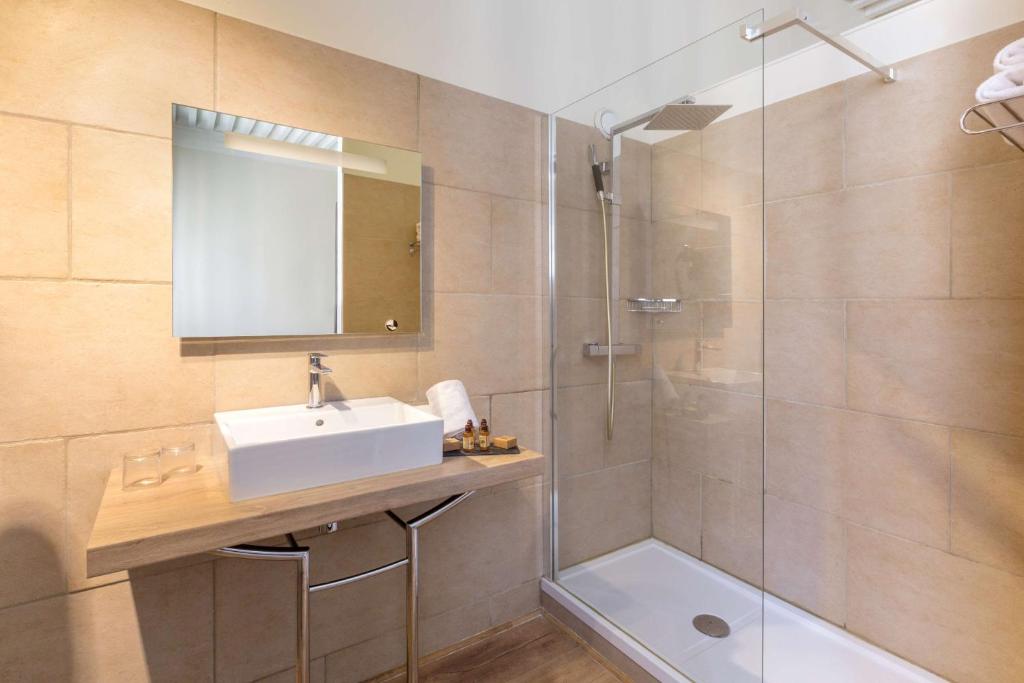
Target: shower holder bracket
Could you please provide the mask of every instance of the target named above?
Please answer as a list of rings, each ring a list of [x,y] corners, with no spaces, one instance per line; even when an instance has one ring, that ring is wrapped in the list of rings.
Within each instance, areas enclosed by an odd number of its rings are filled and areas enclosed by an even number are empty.
[[[844,37],[831,34],[814,25],[807,13],[797,7],[755,26],[747,25],[740,26],[740,36],[750,43],[794,26],[799,26],[826,43],[837,49],[880,76],[885,83],[896,82],[898,73],[895,68],[881,63],[870,54],[862,50]]]
[[[609,347],[606,345],[601,345],[597,343],[584,343],[582,347],[582,352],[585,357],[603,357],[609,355]],[[612,346],[612,352],[614,356],[625,355],[635,355],[640,353],[640,345],[636,344],[616,344]]]

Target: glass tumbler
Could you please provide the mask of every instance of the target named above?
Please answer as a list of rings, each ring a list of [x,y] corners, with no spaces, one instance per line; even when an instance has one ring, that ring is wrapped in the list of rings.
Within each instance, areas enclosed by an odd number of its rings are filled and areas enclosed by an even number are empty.
[[[122,485],[124,490],[149,487],[157,485],[161,483],[160,451],[156,450],[137,454],[126,455],[123,459],[123,476]]]
[[[161,448],[161,468],[164,478],[182,474],[188,474],[196,472],[196,452],[194,442],[185,442],[174,446]]]

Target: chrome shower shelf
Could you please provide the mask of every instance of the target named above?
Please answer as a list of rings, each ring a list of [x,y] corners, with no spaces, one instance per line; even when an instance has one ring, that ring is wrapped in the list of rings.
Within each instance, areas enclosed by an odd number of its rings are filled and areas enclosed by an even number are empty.
[[[1024,152],[1024,96],[1018,95],[1012,97],[976,104],[966,109],[960,117],[960,130],[969,135],[976,135],[988,133],[999,133],[1008,142],[1020,150]],[[967,127],[967,119],[972,114],[979,118],[987,124],[988,128],[974,129]],[[1011,121],[1001,125],[997,123],[997,113],[999,119]],[[1009,134],[1010,129],[1015,131],[1014,135]],[[1010,106],[1010,102],[1015,102],[1014,106]]]
[[[675,298],[629,298],[627,301],[627,311],[634,312],[657,313],[677,313],[682,311],[682,301]]]

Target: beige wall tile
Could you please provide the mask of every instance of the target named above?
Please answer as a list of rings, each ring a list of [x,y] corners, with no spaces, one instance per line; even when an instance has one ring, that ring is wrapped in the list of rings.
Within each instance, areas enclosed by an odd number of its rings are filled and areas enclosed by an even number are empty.
[[[170,142],[149,137],[78,127],[73,127],[71,141],[72,187],[72,275],[77,278],[128,280],[171,281],[171,198],[172,174]]]
[[[567,477],[617,465],[651,459],[651,384],[648,379],[634,382],[616,382],[615,420],[612,441],[606,439],[607,394],[604,385],[587,385],[560,388],[557,395],[559,406],[558,454],[560,476]]]
[[[758,491],[745,489],[730,483],[704,476],[701,483],[702,555],[701,559],[756,586],[762,586],[763,537],[762,510],[762,494]]]
[[[0,440],[8,441],[58,435],[71,435],[205,421],[213,407],[212,364],[210,357],[186,356],[179,341],[170,336],[171,286],[9,281],[0,283],[0,317],[4,322],[4,344],[0,354],[0,375],[5,377],[7,390],[0,399],[0,414],[6,415],[0,427]]]
[[[652,167],[652,155],[651,146],[630,138],[622,138],[621,156],[619,160],[621,212],[621,216],[646,221],[651,221]],[[599,149],[599,159],[604,158]],[[584,152],[589,161],[586,148]]]
[[[0,94],[0,110],[158,135],[170,135],[172,101],[204,107],[213,107],[214,14],[187,4],[165,0],[146,0],[128,5],[112,0],[61,3],[40,12],[37,3],[21,0],[5,4],[0,29],[0,80],[6,86]]]
[[[676,383],[677,397],[654,415],[654,449],[659,456],[677,459],[683,468],[754,490],[761,488],[763,460],[762,449],[762,413],[760,397]]]
[[[1024,410],[1024,398],[1019,389],[1024,379],[1024,303],[1015,301],[977,301],[849,302],[848,307],[848,400],[850,408],[957,426],[1011,434],[1024,433],[1020,416]]]
[[[492,245],[491,198],[485,194],[440,186],[427,185],[424,192],[424,221],[432,242],[430,249],[424,253],[433,255],[426,269],[425,286],[432,291],[443,292],[487,293],[491,291],[492,277]]]
[[[583,124],[558,116],[555,127],[557,161],[557,198],[559,210],[564,207],[594,212],[599,210],[589,156],[589,145],[596,145],[599,160],[604,161],[610,159],[610,146],[601,133],[592,125]]]
[[[588,559],[644,539],[651,535],[651,462],[644,461],[566,478],[559,481],[559,563],[563,569]]]
[[[954,430],[952,437],[952,501],[951,550],[955,554],[1017,574],[1024,574],[1024,439],[973,432]]]
[[[220,559],[215,562],[215,588],[216,680],[221,681],[251,681],[286,668],[295,662],[295,568],[292,563],[256,562],[237,559]],[[313,598],[311,602],[311,624],[313,618]],[[378,593],[369,586],[371,596]]]
[[[26,602],[63,592],[65,588],[65,465],[65,447],[62,439],[0,446],[0,577],[0,607]]]
[[[700,473],[686,468],[686,463],[670,450],[665,452],[655,452],[652,461],[652,531],[654,537],[696,557],[701,554],[701,518]]]
[[[769,396],[833,406],[844,406],[846,401],[845,314],[845,304],[838,301],[813,302],[809,301],[770,301],[766,303],[765,324],[765,371],[766,391]]]
[[[219,14],[217,18],[217,109],[229,113],[410,149],[417,149],[417,76],[413,73]]]
[[[769,254],[766,277],[766,293],[769,298],[939,297],[949,294],[949,197],[948,178],[942,175],[925,177],[772,203],[766,209],[766,240]]]
[[[652,280],[652,255],[654,239],[654,231],[652,223],[625,218],[620,220],[618,259],[618,291],[620,299],[651,296]]]
[[[196,445],[197,460],[204,461],[209,457],[212,428],[209,424],[102,435],[68,440],[67,450],[67,561],[69,590],[76,591],[127,579],[129,572],[120,572],[86,579],[86,547],[111,471],[116,469],[119,476],[123,457],[135,453],[141,453],[189,441]],[[162,564],[141,571],[157,571],[184,564],[190,564],[207,559],[199,556]]]
[[[557,317],[559,345],[558,366],[558,381],[561,386],[573,386],[585,384],[598,384],[607,381],[606,357],[585,357],[582,353],[582,344],[596,342],[604,344],[607,339],[605,299],[577,298],[559,298],[557,303],[558,309]],[[625,312],[625,303],[619,302],[613,309],[613,316],[617,316],[618,344],[637,344],[641,346],[639,354],[621,355],[616,358],[616,380],[620,382],[650,379],[652,346],[649,316]]]
[[[703,302],[701,306],[703,317],[703,337],[704,343],[703,368],[723,368],[758,373],[762,370],[762,317],[763,309],[761,303],[732,302]]]
[[[763,186],[763,173],[764,125],[760,109],[717,122],[705,128],[702,134],[702,199],[701,208],[706,211],[728,214],[730,209],[762,202],[764,197]]]
[[[542,116],[534,111],[431,79],[421,78],[420,83],[420,145],[427,178],[431,183],[487,192],[493,194],[537,201],[542,199],[545,146]]]
[[[768,493],[790,501],[817,508],[863,525],[943,549],[948,548],[949,502],[949,474],[948,429],[941,427],[809,405],[768,401],[766,473]]]
[[[309,669],[309,675],[310,683],[324,683],[325,679],[326,659],[325,657],[310,660]],[[295,680],[295,671],[293,667],[264,678],[259,679],[259,683],[293,683]]]
[[[498,197],[493,197],[491,211],[492,243],[492,290],[497,293],[539,295],[547,292],[547,257],[546,220],[541,203]],[[471,261],[484,258],[484,253],[478,253]]]
[[[652,219],[659,222],[677,220],[692,216],[701,206],[701,174],[702,170],[701,149],[701,132],[691,131],[658,143],[652,146],[651,159],[651,185]]]
[[[540,527],[542,502],[540,485],[535,485],[524,488],[481,491],[454,510],[422,529],[420,538],[422,551],[421,568],[422,589],[420,607],[425,617],[441,614],[455,608],[482,601],[485,605],[489,597],[540,577],[542,568]],[[438,643],[433,649],[448,643]]]
[[[0,192],[0,225],[4,226],[0,234],[0,276],[42,276],[61,277],[67,274],[68,246],[68,170],[67,166],[68,144],[68,131],[66,126],[10,116],[0,116],[0,147],[5,151],[0,158],[0,174],[4,179]]]
[[[531,580],[490,597],[489,601],[490,609],[490,621],[492,625],[500,625],[521,617],[539,608],[540,604],[540,578]]]
[[[215,356],[216,410],[220,411],[304,403],[308,400],[308,354],[315,351],[327,354],[324,363],[334,371],[325,378],[324,387],[326,400],[352,399],[379,396],[390,396],[407,402],[418,399],[416,383],[417,354],[415,337],[397,337],[385,339],[338,336],[287,340],[260,340],[217,343]]]
[[[55,597],[0,611],[0,679],[17,681],[213,681],[213,608],[212,563],[79,593]]]
[[[952,277],[953,295],[959,297],[1024,297],[1024,274],[1019,264],[1024,260],[1024,190],[1024,162],[1017,162],[961,171],[952,174]]]
[[[964,136],[950,121],[956,121],[965,108],[975,103],[973,95],[977,85],[992,74],[992,56],[1006,44],[1021,35],[1021,25],[1017,24],[922,55],[896,65],[899,71],[898,85],[882,83],[875,74],[869,73],[845,82],[847,100],[846,135],[847,183],[856,185],[899,177],[929,173],[1004,160],[1014,160],[1018,153],[995,136]]]
[[[968,683],[1007,683],[1018,680],[1024,668],[1024,629],[1019,621],[1020,605],[1024,603],[1024,579],[920,545],[851,525],[847,529],[849,551],[847,565],[847,626],[851,631],[947,678]]]
[[[769,106],[764,110],[765,150],[765,194],[768,201],[784,198],[840,190],[843,185],[843,157],[844,87],[841,82]]]
[[[836,624],[844,625],[846,608],[845,581],[846,546],[844,525],[841,518],[769,495],[765,499],[765,589]]]
[[[520,446],[541,452],[545,452],[543,436],[543,423],[547,416],[543,409],[544,403],[544,392],[538,391],[508,394],[497,394],[491,397],[490,419],[489,423],[492,436],[505,434],[515,435]]]
[[[594,126],[559,118],[556,125],[556,144],[558,163],[557,174],[558,206],[595,212],[599,209],[589,155],[589,145],[596,145],[598,160],[608,162],[611,158],[611,145]],[[622,217],[645,221],[650,220],[651,192],[651,147],[644,143],[627,138],[622,140],[618,169],[620,185],[619,195],[622,202],[620,209]],[[612,183],[610,175],[604,175],[605,188],[610,191]]]
[[[602,218],[599,211],[587,211],[559,206],[556,214],[557,228],[556,237],[557,269],[556,294],[560,297],[580,297],[603,298],[605,293],[604,251]]]
[[[448,294],[440,293],[434,297],[435,324],[433,337],[420,352],[419,384],[422,390],[441,380],[455,378],[462,380],[470,394],[490,394],[539,389],[542,384],[542,349],[539,343],[542,321],[541,298],[525,296]]]

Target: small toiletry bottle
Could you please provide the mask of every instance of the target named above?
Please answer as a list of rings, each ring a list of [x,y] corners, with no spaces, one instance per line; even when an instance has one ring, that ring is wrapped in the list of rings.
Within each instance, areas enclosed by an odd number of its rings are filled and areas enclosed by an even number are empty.
[[[467,420],[467,422],[462,437],[462,449],[466,451],[473,451],[475,446],[475,441],[473,424],[471,420]]]
[[[490,451],[490,441],[489,428],[486,419],[482,419],[479,430],[479,446],[481,451]]]

